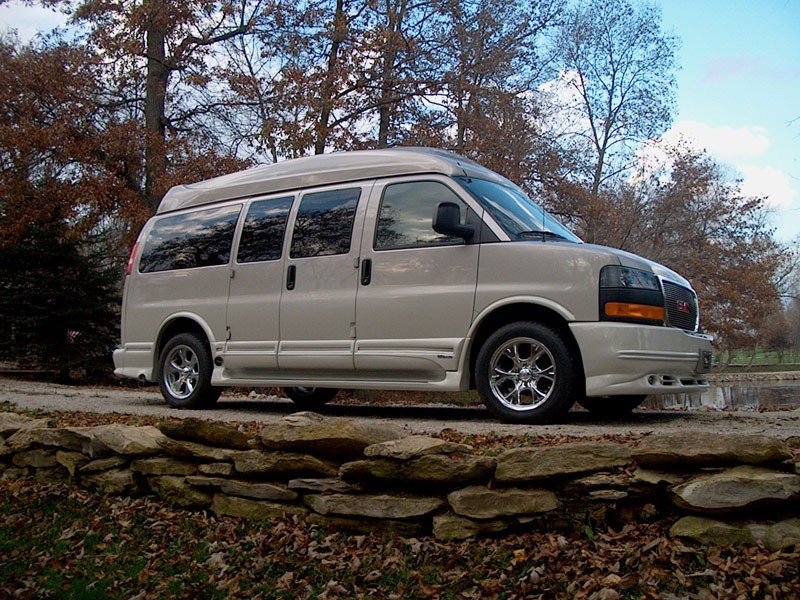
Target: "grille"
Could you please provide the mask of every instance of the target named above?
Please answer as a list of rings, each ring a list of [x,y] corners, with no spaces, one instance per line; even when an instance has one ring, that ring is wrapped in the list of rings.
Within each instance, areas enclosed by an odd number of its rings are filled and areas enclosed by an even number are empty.
[[[697,300],[695,294],[690,290],[681,286],[665,281],[663,285],[665,300],[665,306],[667,314],[667,325],[673,327],[679,328],[690,331],[695,331],[698,326],[698,309]]]

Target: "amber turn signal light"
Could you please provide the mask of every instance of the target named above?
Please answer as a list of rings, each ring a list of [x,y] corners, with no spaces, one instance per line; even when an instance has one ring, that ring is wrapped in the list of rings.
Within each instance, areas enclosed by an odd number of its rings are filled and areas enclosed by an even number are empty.
[[[642,319],[664,322],[665,312],[663,307],[631,303],[615,302],[607,302],[604,308],[607,317]]]

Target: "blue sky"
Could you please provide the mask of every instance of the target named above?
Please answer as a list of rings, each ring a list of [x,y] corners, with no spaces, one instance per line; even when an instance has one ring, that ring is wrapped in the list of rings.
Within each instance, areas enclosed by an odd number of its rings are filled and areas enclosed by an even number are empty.
[[[770,219],[779,240],[786,242],[800,238],[800,0],[656,0],[663,10],[663,28],[680,39],[678,83],[678,111],[673,128],[664,136],[670,142],[682,135],[691,139],[729,169],[732,176],[743,179],[743,192],[749,195],[767,196],[773,210]],[[37,31],[46,31],[62,22],[62,17],[50,11],[13,2],[0,7],[0,29],[15,28],[23,39],[28,39]]]
[[[672,130],[666,137],[673,140],[680,133],[692,136],[698,146],[707,149],[719,162],[729,166],[743,179],[743,190],[750,195],[769,195],[769,205],[775,210],[770,219],[779,239],[786,242],[800,237],[800,2],[796,0],[661,0],[664,29],[680,38],[678,85],[678,113]]]

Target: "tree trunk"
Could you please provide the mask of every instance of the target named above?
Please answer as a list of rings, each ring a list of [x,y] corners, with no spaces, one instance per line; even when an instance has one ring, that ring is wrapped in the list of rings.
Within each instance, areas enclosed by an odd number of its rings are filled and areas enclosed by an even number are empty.
[[[383,63],[379,112],[378,148],[387,148],[393,108],[392,96],[394,92],[395,82],[395,64],[398,54],[398,45],[405,9],[405,2],[401,0],[395,7],[395,0],[386,0],[387,17],[386,32],[383,51]]]
[[[333,24],[334,28],[331,39],[331,46],[328,56],[327,70],[320,93],[320,113],[317,125],[315,148],[315,155],[324,153],[329,131],[329,122],[333,107],[333,98],[334,86],[338,73],[338,56],[341,43],[346,39],[348,26],[344,9],[344,0],[337,0]]]
[[[145,200],[154,213],[164,191],[162,190],[163,180],[166,173],[166,163],[165,140],[166,122],[165,113],[167,84],[170,72],[166,64],[166,20],[162,17],[163,6],[159,1],[148,0],[146,4],[149,17],[146,34],[146,46],[147,66],[145,90],[145,126],[146,130],[145,151]]]

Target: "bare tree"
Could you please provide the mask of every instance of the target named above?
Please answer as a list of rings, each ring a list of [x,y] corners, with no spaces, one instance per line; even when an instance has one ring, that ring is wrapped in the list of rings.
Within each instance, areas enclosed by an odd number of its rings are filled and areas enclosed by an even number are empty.
[[[634,144],[660,135],[670,125],[674,108],[676,38],[662,31],[660,11],[652,5],[645,4],[633,5],[630,0],[589,0],[578,4],[571,10],[558,38],[557,44],[561,58],[562,78],[577,97],[578,123],[580,128],[572,133],[580,136],[592,151],[593,159],[586,167],[588,189],[596,196],[603,183],[629,167],[627,159]]]

